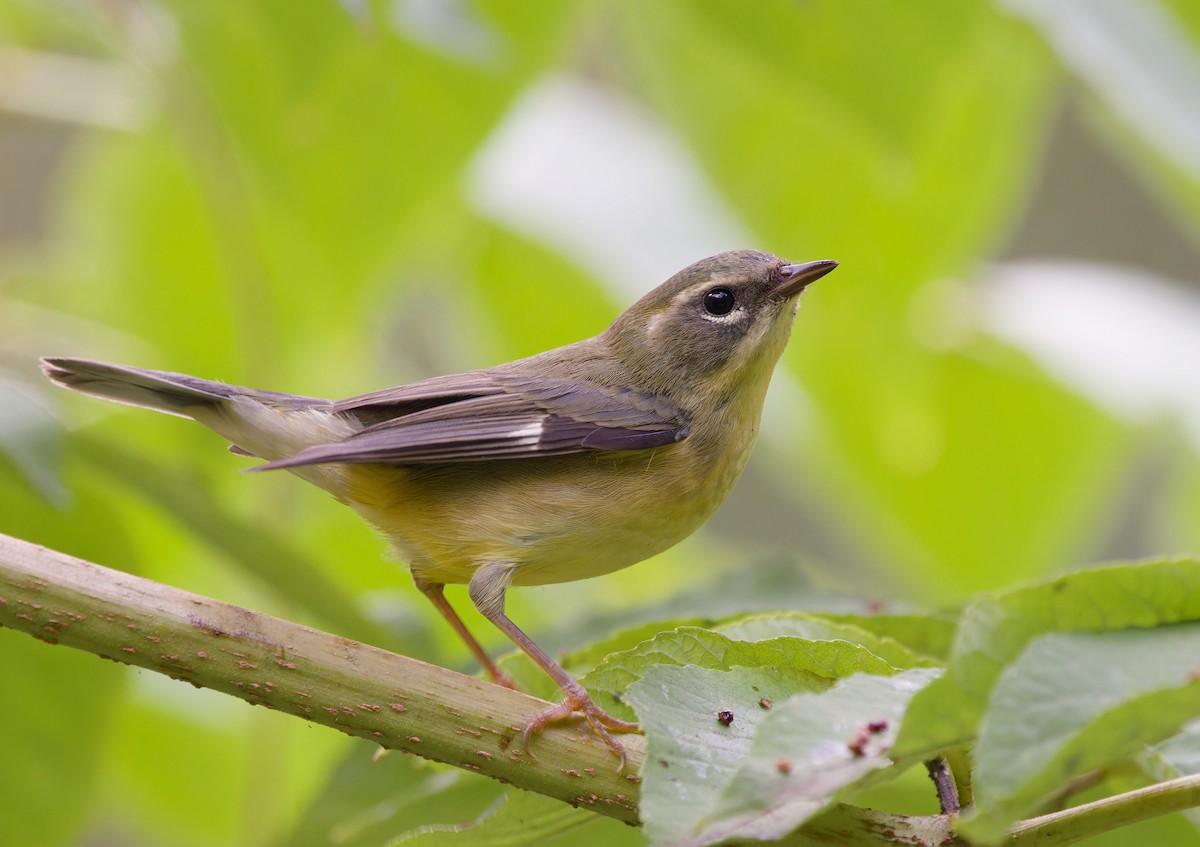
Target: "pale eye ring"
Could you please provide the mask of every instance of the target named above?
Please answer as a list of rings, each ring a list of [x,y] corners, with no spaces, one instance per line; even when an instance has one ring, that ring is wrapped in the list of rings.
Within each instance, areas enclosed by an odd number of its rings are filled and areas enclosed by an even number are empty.
[[[703,298],[703,304],[706,311],[710,314],[716,316],[726,316],[734,309],[736,298],[731,290],[719,286],[706,292]]]

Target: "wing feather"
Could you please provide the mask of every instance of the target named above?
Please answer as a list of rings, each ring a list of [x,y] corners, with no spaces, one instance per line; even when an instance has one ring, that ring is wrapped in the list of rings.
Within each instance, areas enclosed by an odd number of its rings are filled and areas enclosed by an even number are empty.
[[[417,464],[539,458],[596,450],[621,451],[660,447],[687,437],[687,418],[663,397],[625,389],[612,389],[582,380],[536,377],[493,371],[480,371],[433,379],[352,398],[333,404],[332,411],[358,423],[363,428],[341,441],[309,447],[290,457],[262,465],[259,470],[329,463]]]

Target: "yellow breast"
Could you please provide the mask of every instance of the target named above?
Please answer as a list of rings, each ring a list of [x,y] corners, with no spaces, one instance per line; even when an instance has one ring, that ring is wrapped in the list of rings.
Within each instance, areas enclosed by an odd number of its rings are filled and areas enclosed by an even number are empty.
[[[754,428],[716,427],[709,433],[693,433],[684,441],[653,450],[627,452],[588,452],[553,458],[419,466],[348,465],[348,503],[386,535],[417,577],[431,582],[466,583],[479,565],[499,560],[515,564],[513,585],[545,584],[593,577],[634,564],[671,547],[697,529],[725,499],[741,472],[754,441]]]

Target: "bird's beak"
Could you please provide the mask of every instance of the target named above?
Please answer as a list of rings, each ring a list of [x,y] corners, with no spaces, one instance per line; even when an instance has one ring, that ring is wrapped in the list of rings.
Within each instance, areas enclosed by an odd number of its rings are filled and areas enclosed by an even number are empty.
[[[775,290],[774,294],[782,298],[790,298],[797,295],[813,282],[829,273],[838,266],[838,262],[830,260],[820,260],[801,264],[786,264],[781,267],[782,281]]]

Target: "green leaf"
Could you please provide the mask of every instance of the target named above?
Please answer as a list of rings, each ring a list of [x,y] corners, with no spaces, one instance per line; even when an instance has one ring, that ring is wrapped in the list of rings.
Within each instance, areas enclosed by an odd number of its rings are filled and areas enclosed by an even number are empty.
[[[1189,723],[1179,734],[1156,745],[1138,758],[1139,763],[1146,772],[1157,781],[1164,781],[1200,773],[1200,720]],[[1193,808],[1182,813],[1195,827],[1200,828],[1200,808]]]
[[[80,829],[104,785],[109,758],[104,755],[114,721],[121,713],[131,675],[125,668],[67,648],[54,648],[0,627],[0,758],[12,766],[0,767],[0,839],[51,846],[79,843]],[[136,562],[138,558],[128,533],[122,532],[120,501],[99,481],[82,474],[68,452],[64,469],[72,495],[64,508],[55,508],[14,474],[0,472],[0,531],[94,561]],[[0,599],[6,593],[0,584]]]
[[[614,844],[632,841],[621,836],[630,829],[618,822],[600,818],[588,810],[572,807],[560,801],[529,792],[511,789],[500,801],[473,822],[459,825],[426,827],[394,840],[393,845],[406,844],[412,847],[521,847],[527,845],[552,845],[568,843],[574,847],[589,843]],[[636,844],[641,839],[631,839]]]
[[[715,622],[699,618],[679,618],[650,622],[621,630],[611,636],[562,657],[559,663],[614,710],[633,717],[619,700],[622,687],[637,677],[642,669],[658,662],[685,664],[696,662],[708,667],[729,667],[741,663],[755,664],[766,652],[749,653],[741,645],[730,652],[726,642],[765,642],[785,636],[810,641],[840,641],[858,645],[893,668],[909,667],[922,661],[901,644],[885,636],[881,637],[851,623],[845,623],[820,615],[797,613],[755,613]],[[524,691],[552,700],[558,693],[557,686],[521,652],[505,655],[500,663]]]
[[[625,4],[624,36],[646,92],[695,149],[709,173],[752,225],[772,240],[794,244],[799,239],[838,248],[869,232],[877,265],[908,258],[908,267],[886,268],[900,271],[909,285],[924,278],[923,268],[945,269],[991,235],[1023,181],[1019,177],[1030,163],[1029,125],[1040,118],[1049,66],[1035,41],[986,4],[943,2],[915,7],[893,5],[883,9],[866,2],[802,5],[775,0],[750,7],[727,0],[702,4],[660,3],[650,15],[638,4]],[[1019,73],[1004,73],[989,65],[1001,58],[1021,63]],[[778,42],[803,46],[791,51],[763,50],[763,45]],[[875,15],[887,26],[861,27],[866,15]],[[878,85],[878,72],[886,67],[890,85]],[[806,202],[796,202],[797,187],[807,187]],[[989,117],[995,133],[976,132]],[[773,132],[746,132],[753,125],[772,127]],[[943,187],[951,196],[939,197],[928,185]]]
[[[95,793],[101,756],[114,710],[126,686],[127,675],[90,655],[64,648],[52,649],[19,633],[0,631],[0,747],[9,766],[0,769],[0,805],[4,810],[4,839],[15,844],[36,844],[51,847],[78,843],[79,831]]]
[[[590,671],[613,654],[632,650],[658,636],[685,628],[702,628],[712,622],[696,617],[659,620],[626,628],[569,654],[564,659],[564,666],[576,672],[585,672]]]
[[[783,636],[791,636],[817,641],[845,641],[863,647],[895,668],[909,668],[925,662],[897,640],[876,634],[849,622],[839,622],[820,615],[801,613],[769,613],[744,616],[717,625],[714,630],[737,641],[761,641]]]
[[[970,740],[976,733],[997,679],[1035,637],[1052,632],[1096,632],[1133,627],[1145,628],[1200,619],[1200,560],[1180,559],[1105,567],[1074,573],[1048,582],[983,597],[968,607],[961,623],[946,674],[922,691],[913,701],[897,741],[896,752],[901,755],[929,754]]]
[[[849,623],[872,632],[879,636],[895,639],[917,654],[940,660],[947,659],[951,651],[953,639],[958,625],[958,618],[956,614],[943,613],[862,615],[858,614],[827,613],[823,615],[835,621]]]
[[[37,491],[44,498],[57,505],[63,505],[67,495],[59,476],[59,465],[61,457],[61,430],[51,413],[40,403],[36,401],[29,387],[0,370],[0,456],[14,466]]]
[[[1129,440],[1122,428],[1068,390],[1049,381],[1034,363],[980,337],[939,355],[919,348],[903,351],[880,344],[873,350],[818,350],[815,356],[840,363],[835,367],[800,362],[796,369],[827,414],[818,441],[793,460],[793,472],[823,470],[840,489],[857,480],[868,503],[862,512],[849,513],[849,530],[860,535],[879,561],[916,594],[937,602],[1043,575],[1071,557],[1108,505],[1113,484],[1128,460]],[[839,332],[840,317],[822,315],[818,332]],[[872,362],[903,360],[902,372],[882,373]],[[842,325],[843,338],[813,342],[841,346],[856,332]],[[1025,416],[1046,422],[1030,440]],[[846,398],[846,383],[862,387],[854,398]],[[835,468],[829,460],[836,455],[843,464]],[[947,313],[932,322],[954,319]]]
[[[504,112],[512,97],[547,61],[571,7],[555,3],[505,4],[485,2],[470,7],[469,24],[484,40],[477,50],[454,50],[454,41],[437,43],[389,28],[362,27],[331,2],[309,4],[304,15],[282,15],[289,5],[278,1],[224,8],[172,3],[180,33],[182,58],[200,81],[204,94],[174,114],[183,129],[199,135],[195,121],[211,117],[221,120],[227,136],[195,150],[199,162],[213,166],[222,156],[239,169],[243,186],[227,176],[221,188],[243,193],[248,212],[270,212],[270,217],[247,216],[266,251],[273,297],[284,295],[298,277],[311,280],[316,275],[341,282],[310,303],[290,303],[289,311],[305,323],[318,318],[317,305],[343,315],[356,304],[345,283],[360,283],[393,254],[404,227],[435,191],[445,190]],[[436,128],[423,125],[429,115],[437,115]]]
[[[608,637],[560,657],[558,663],[574,677],[582,678],[604,660],[614,654],[631,650],[661,634],[685,626],[699,627],[711,622],[698,618],[676,618],[642,624],[619,630]],[[554,699],[559,692],[557,685],[521,651],[514,651],[503,656],[498,663],[502,670],[510,675],[522,691],[547,699]]]
[[[470,250],[474,260],[472,284],[461,293],[470,297],[485,318],[479,322],[499,338],[500,343],[488,352],[502,360],[517,359],[580,340],[601,332],[618,310],[604,290],[576,264],[498,226],[481,222],[469,234],[461,249]],[[530,303],[538,303],[538,309],[529,308]]]
[[[890,733],[915,685],[913,680],[927,680],[935,671],[921,669],[890,677],[857,676],[847,692],[836,695],[829,710],[816,706],[831,681],[819,678],[781,678],[777,668],[740,666],[726,670],[660,665],[648,669],[631,687],[627,698],[635,707],[647,736],[647,757],[642,773],[642,814],[648,837],[653,844],[690,845],[708,844],[742,832],[722,825],[722,812],[741,821],[755,801],[748,796],[760,787],[762,768],[783,780],[777,764],[784,755],[800,774],[794,785],[816,775],[818,761],[855,759],[848,747],[870,721],[887,720],[890,726],[875,735]],[[824,799],[811,808],[790,807],[788,792],[774,795],[790,821],[799,822],[821,808],[837,789],[863,775],[854,767],[843,783],[822,773]],[[882,740],[868,731],[864,749],[872,763],[865,771],[879,766]],[[851,663],[856,659],[849,645],[838,645]],[[862,715],[850,705],[855,701],[863,707]],[[812,723],[804,716],[817,707]],[[744,779],[747,783],[732,788],[735,779]]]
[[[868,777],[892,765],[888,752],[910,698],[940,673],[931,669],[915,669],[889,677],[859,674],[840,681],[832,688],[822,693],[796,695],[773,709],[761,723],[745,759],[719,799],[716,808],[702,820],[699,843],[712,844],[731,836],[761,840],[781,838],[827,807],[843,790],[863,784]]]
[[[96,807],[119,816],[137,830],[139,842],[194,847],[234,843],[245,831],[244,809],[255,808],[255,826],[263,833],[277,831],[312,794],[344,739],[331,733],[317,733],[314,728],[281,713],[254,709],[212,690],[193,690],[161,676],[142,673],[134,675],[135,685],[103,735],[105,754]],[[198,793],[205,799],[202,812],[193,806]]]
[[[424,828],[458,823],[475,815],[484,814],[504,793],[504,786],[480,776],[431,764],[415,757],[393,752],[378,757],[379,747],[365,742],[357,742],[346,757],[329,772],[325,787],[313,799],[288,836],[278,842],[278,847],[377,847],[397,839],[405,840]]]
[[[639,830],[550,798],[505,787],[494,780],[394,752],[378,757],[379,748],[367,743],[356,743],[348,756],[329,773],[326,787],[315,797],[288,837],[278,842],[278,847],[377,847],[384,844],[406,844],[423,847],[440,844],[498,847],[508,844],[568,845],[572,847],[642,844]]]
[[[1018,660],[1004,670],[997,681],[974,748],[976,816],[962,826],[969,838],[984,843],[1000,843],[1008,827],[1073,779],[1128,758],[1148,744],[1167,738],[1200,714],[1200,681],[1195,674],[1200,651],[1200,624],[1181,624],[1167,627],[1095,633],[1051,633],[1033,641]]]
[[[523,87],[546,66],[573,11],[569,3],[475,3],[467,14],[487,35],[489,48],[472,53],[416,42],[392,28],[360,24],[330,0],[307,4],[303,15],[291,15],[288,3],[268,2],[222,6],[168,2],[160,10],[178,39],[144,76],[146,116],[133,133],[85,136],[63,191],[63,245],[56,283],[30,293],[155,345],[163,367],[315,393],[331,384],[350,394],[356,387],[346,374],[375,377],[368,364],[395,361],[377,349],[372,324],[387,311],[399,277],[411,281],[416,272],[401,273],[401,258],[424,247],[420,236],[429,207],[456,189],[467,165]]]
[[[759,674],[771,676],[786,691],[816,690],[828,687],[836,679],[858,672],[890,674],[897,670],[864,647],[843,641],[817,641],[796,637],[779,637],[755,642],[737,641],[719,633],[696,627],[685,626],[670,632],[662,633],[630,650],[611,655],[579,680],[597,702],[617,715],[632,719],[633,715],[624,701],[624,693],[653,667],[661,665],[681,665],[701,669],[729,669],[739,667],[753,667]]]
[[[646,669],[644,676],[629,688],[627,698],[636,710],[647,739],[647,751],[642,773],[641,813],[648,839],[654,844],[672,844],[692,836],[696,823],[713,807],[750,748],[756,729],[770,712],[760,702],[782,703],[794,693],[827,689],[829,681],[817,678],[784,680],[770,668],[742,667],[720,670],[690,666],[660,665]],[[717,716],[728,711],[732,717],[727,727]]]

